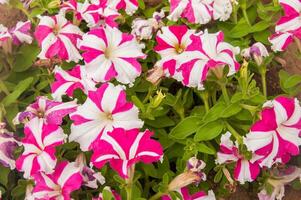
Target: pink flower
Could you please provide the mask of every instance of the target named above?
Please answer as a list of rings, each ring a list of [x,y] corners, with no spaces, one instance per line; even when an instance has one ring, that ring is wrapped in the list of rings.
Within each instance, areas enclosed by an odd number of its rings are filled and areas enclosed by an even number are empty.
[[[15,138],[14,135],[5,128],[6,124],[2,122],[0,122],[0,164],[1,164],[5,167],[10,167],[10,168],[12,171],[15,167],[14,150],[18,147],[19,143]]]
[[[62,14],[59,14],[51,17],[47,16],[43,16],[40,18],[40,22],[37,27],[35,32],[35,36],[38,42],[42,49],[38,57],[42,59],[52,58],[56,56],[64,60],[68,61],[73,61],[77,62],[82,58],[78,51],[76,47],[77,44],[81,38],[82,34],[83,34],[79,28],[68,21]]]
[[[297,99],[280,96],[273,100],[267,102],[263,105],[263,109],[261,113],[261,119],[256,122],[252,126],[250,131],[251,132],[247,134],[245,142],[249,150],[253,151],[257,155],[260,166],[265,166],[270,167],[276,162],[282,162],[286,163],[290,158],[291,155],[299,155],[299,145],[301,145],[300,131],[301,125],[301,108]]]
[[[217,154],[217,163],[220,164],[232,162],[236,162],[236,165],[234,171],[234,178],[242,184],[246,182],[251,182],[255,180],[256,179],[260,172],[259,164],[254,160],[254,156],[251,160],[249,160],[243,157],[245,156],[239,153],[238,144],[234,145],[232,141],[230,140],[231,134],[230,132],[225,133],[227,134],[222,135],[221,139],[220,150]]]
[[[87,73],[96,81],[105,82],[115,78],[120,82],[124,84],[132,84],[135,80],[141,73],[141,66],[137,59],[139,58],[143,58],[146,56],[142,53],[142,49],[139,45],[134,36],[122,32],[116,28],[106,27],[105,29],[104,27],[92,30],[83,36],[83,40],[80,44],[80,49],[86,52],[83,55],[87,68]]]
[[[241,54],[244,58],[249,59],[251,58],[255,60],[256,63],[259,67],[262,64],[263,60],[264,57],[268,57],[269,55],[268,51],[264,45],[262,43],[258,42],[256,43],[255,43],[251,46],[248,48],[242,50],[241,53]]]
[[[116,27],[118,25],[115,21],[116,19],[120,14],[116,11],[104,5],[102,5],[103,3],[99,5],[95,4],[91,4],[88,0],[85,0],[84,3],[77,2],[76,0],[70,0],[68,1],[63,3],[61,11],[65,12],[69,12],[70,11],[74,12],[75,16],[79,21],[83,20],[87,22],[88,27],[95,27],[101,25],[106,25],[106,24],[112,27]]]
[[[24,177],[28,178],[38,172],[42,171],[47,173],[51,173],[54,168],[56,164],[57,160],[55,156],[55,147],[60,145],[64,143],[66,136],[61,128],[56,125],[47,125],[43,124],[43,120],[36,118],[34,118],[26,125],[24,130],[25,136],[21,142],[24,147],[24,151],[20,157],[16,160],[16,166],[18,170],[24,172]]]
[[[277,24],[275,28],[276,33],[272,35],[269,39],[272,44],[271,48],[275,51],[282,51],[286,49],[288,45],[292,42],[294,37],[301,39],[300,30],[301,32],[301,20],[300,16],[301,8],[301,2],[298,0],[279,0],[279,2],[283,8],[284,10],[285,15],[281,17]]]
[[[180,18],[186,18],[190,23],[205,24],[209,22],[212,18],[212,4],[213,0],[169,0],[170,4],[170,13],[168,17],[171,21],[176,21]]]
[[[185,52],[179,55],[179,66],[178,71],[182,72],[183,80],[183,84],[189,87],[198,87],[198,89],[203,89],[203,83],[206,79],[210,69],[214,69],[220,67],[229,66],[228,76],[232,75],[239,70],[240,64],[236,60],[235,55],[239,53],[239,47],[234,47],[228,43],[224,42],[224,36],[223,32],[213,33],[208,33],[206,29],[205,34],[199,35],[201,36],[195,35],[191,36],[192,42],[188,48],[198,48],[198,50]]]
[[[30,34],[31,26],[31,22],[29,21],[23,22],[19,21],[14,28],[10,30],[14,44],[18,45],[25,42],[26,43],[31,44],[33,39]]]
[[[56,80],[51,86],[52,97],[60,102],[63,95],[66,95],[70,97],[73,97],[73,91],[77,89],[81,89],[87,95],[89,90],[96,90],[95,84],[96,86],[96,84],[87,74],[85,66],[82,66],[78,65],[68,71],[64,71],[62,68],[57,66],[54,70],[55,78]]]
[[[196,193],[192,195],[191,196],[187,187],[183,187],[178,191],[180,194],[183,200],[216,200],[214,192],[212,190],[208,191],[208,196],[205,192],[201,191]],[[162,200],[172,200],[171,196],[165,195],[162,198]]]
[[[107,4],[107,6],[113,9],[118,10],[125,10],[128,15],[133,15],[136,11],[138,8],[138,0],[106,0]]]
[[[76,167],[75,163],[68,163],[67,161],[63,161],[56,166],[55,171],[51,174],[46,174],[42,172],[34,175],[35,185],[34,189],[32,194],[35,199],[56,200],[58,199],[63,200],[71,200],[70,196],[71,192],[77,190],[81,187],[82,181],[82,177],[80,173],[80,168]]]
[[[45,124],[61,125],[63,117],[75,111],[77,106],[76,101],[68,102],[64,103],[51,100],[50,100],[46,97],[40,96],[39,98],[38,96],[36,102],[28,106],[24,112],[22,112],[18,113],[14,120],[13,119],[14,124],[24,123],[28,120],[30,120],[34,118],[42,118]]]
[[[146,163],[150,163],[155,162],[161,159],[163,154],[163,150],[160,143],[150,138],[154,134],[148,130],[139,133],[139,129],[134,129],[127,131],[121,128],[117,128],[112,131],[107,133],[102,139],[97,141],[93,147],[94,153],[92,154],[91,161],[93,165],[99,168],[103,167],[105,163],[109,162],[111,167],[116,171],[117,171],[120,176],[124,178],[128,178],[128,170],[131,166],[140,161]]]
[[[1,24],[0,25],[0,46],[1,46],[3,42],[7,41],[8,39],[12,37],[7,28]]]
[[[87,99],[84,104],[78,107],[77,111],[71,114],[71,118],[74,122],[71,127],[70,141],[75,141],[79,143],[82,150],[85,151],[91,149],[92,143],[98,140],[108,133],[108,131],[111,131],[116,128],[123,128],[127,130],[135,128],[140,128],[143,126],[143,122],[138,118],[138,108],[131,103],[127,102],[126,98],[126,94],[121,86],[115,86],[110,83],[105,83],[99,88],[95,91],[89,91]]]
[[[181,74],[176,72],[176,65],[179,60],[179,55],[187,51],[196,50],[194,49],[187,49],[192,42],[190,38],[195,32],[194,30],[190,30],[187,26],[183,25],[173,25],[175,26],[163,27],[158,33],[156,37],[157,45],[154,49],[161,57],[161,59],[156,65],[162,66],[165,72],[166,76],[171,76],[180,81],[182,80]]]

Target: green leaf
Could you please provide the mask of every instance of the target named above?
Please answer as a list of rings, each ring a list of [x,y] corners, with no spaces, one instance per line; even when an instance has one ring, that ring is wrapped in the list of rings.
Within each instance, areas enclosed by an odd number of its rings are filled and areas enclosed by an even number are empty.
[[[10,169],[5,167],[1,165],[0,166],[0,172],[1,170],[0,177],[0,183],[5,186],[7,186],[8,180],[8,175],[11,170]]]
[[[35,60],[40,50],[38,46],[33,44],[29,45],[22,45],[19,50],[19,52],[16,56],[14,64],[13,71],[18,72],[22,72],[26,70],[31,67]]]
[[[194,140],[198,142],[199,141],[205,141],[213,139],[219,135],[222,131],[224,127],[224,125],[221,120],[220,122],[219,120],[217,121],[215,121],[207,123],[200,127],[198,129],[194,137]]]
[[[103,198],[105,200],[114,200],[114,197],[112,193],[109,189],[105,188],[104,188],[102,192]]]
[[[208,154],[213,155],[216,153],[215,149],[212,148],[207,146],[206,144],[202,143],[201,143],[197,146],[197,150],[200,152]]]
[[[222,118],[227,118],[232,116],[240,112],[242,109],[239,104],[233,103],[235,104],[231,104],[225,108],[221,115]]]
[[[289,77],[289,78],[284,81],[283,87],[286,88],[290,88],[295,86],[301,83],[301,76],[296,74]]]
[[[244,18],[242,18],[237,24],[237,25],[232,28],[227,36],[231,38],[240,38],[249,34],[251,30],[250,27]]]
[[[30,77],[26,79],[19,82],[17,86],[15,87],[14,91],[5,97],[2,102],[5,105],[3,106],[8,106],[15,102],[24,91],[30,86],[34,79],[32,78],[34,77]]]
[[[136,106],[143,112],[145,112],[145,106],[144,105],[137,96],[131,96],[131,99],[132,101],[135,105]]]
[[[138,0],[139,9],[140,7],[143,11],[145,9],[145,5],[144,0]]]
[[[251,27],[251,32],[259,32],[264,30],[270,27],[271,25],[271,23],[265,21],[261,21],[257,23]]]
[[[167,116],[160,116],[162,117],[158,117],[153,120],[145,119],[145,122],[146,124],[155,128],[161,128],[170,127],[175,125],[175,122]]]
[[[199,117],[195,116],[190,116],[181,121],[177,126],[172,129],[169,135],[171,137],[177,139],[184,139],[195,132],[198,128],[201,120]]]
[[[221,169],[216,173],[216,174],[214,178],[214,183],[219,183],[221,180],[223,176],[223,173]]]

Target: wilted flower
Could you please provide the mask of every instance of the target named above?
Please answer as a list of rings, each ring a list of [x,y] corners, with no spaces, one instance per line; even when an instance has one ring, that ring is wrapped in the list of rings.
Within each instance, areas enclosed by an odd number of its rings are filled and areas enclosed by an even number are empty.
[[[290,43],[295,39],[295,40],[299,40],[300,38],[300,33],[301,22],[300,18],[301,6],[301,2],[299,1],[283,0],[279,0],[280,5],[283,7],[285,15],[281,17],[277,24],[275,28],[276,33],[272,35],[269,39],[269,40],[272,44],[272,50],[277,51],[281,51],[285,50]]]
[[[150,163],[159,161],[163,156],[163,150],[159,142],[150,138],[154,134],[148,130],[144,132],[139,132],[139,129],[134,129],[127,131],[120,128],[115,128],[112,132],[108,132],[101,140],[96,141],[93,147],[93,153],[91,159],[91,163],[95,166],[99,168],[103,167],[108,161],[111,167],[123,178],[128,178],[128,171],[131,166],[138,162]]]
[[[16,164],[16,168],[20,171],[24,172],[24,177],[29,179],[33,175],[38,172],[42,172],[51,173],[56,165],[57,160],[55,154],[55,148],[63,143],[67,136],[64,134],[62,129],[56,125],[47,125],[43,124],[43,120],[37,118],[33,118],[25,127],[24,132],[25,136],[21,142],[24,147],[24,151],[21,156],[17,159]]]
[[[18,147],[19,143],[15,138],[13,135],[14,134],[10,132],[5,128],[6,126],[6,124],[2,122],[0,122],[0,164],[1,164],[5,167],[9,167],[13,170],[15,167],[14,150]]]
[[[35,199],[51,199],[70,200],[70,196],[71,192],[77,190],[81,187],[83,179],[82,178],[79,167],[76,167],[76,164],[74,162],[70,163],[65,160],[57,165],[54,172],[50,174],[46,174],[42,172],[34,175],[35,185],[33,190],[32,195]]]
[[[75,111],[77,106],[76,101],[66,102],[66,103],[54,101],[47,98],[48,97],[41,96],[39,98],[38,96],[36,102],[28,106],[25,111],[18,113],[14,120],[13,119],[14,124],[25,123],[25,124],[29,121],[35,118],[39,118],[43,119],[44,123],[47,124],[61,125],[63,117]]]
[[[79,143],[82,150],[84,151],[91,150],[91,145],[96,141],[100,139],[110,131],[114,130],[116,128],[123,128],[127,130],[135,128],[140,128],[143,126],[143,122],[138,118],[138,108],[131,103],[127,102],[126,98],[126,94],[122,87],[123,86],[115,86],[110,83],[105,83],[99,88],[95,91],[89,91],[88,96],[84,104],[78,107],[77,111],[69,115],[74,122],[71,127],[71,133],[69,137],[70,141],[75,141]]]
[[[66,19],[62,14],[59,14],[51,17],[45,16],[40,17],[40,21],[35,31],[35,36],[41,48],[41,53],[37,56],[42,59],[52,58],[56,56],[64,60],[69,61],[73,61],[77,62],[82,58],[79,52],[76,47],[77,44],[81,38],[83,34],[81,30]]]
[[[105,182],[105,179],[100,172],[95,172],[94,170],[87,166],[85,157],[86,156],[82,153],[78,155],[75,161],[76,165],[80,168],[80,171],[82,175],[83,179],[83,184],[88,187],[97,189],[98,187],[97,183],[99,182],[102,186]]]
[[[91,30],[83,36],[83,39],[79,46],[82,51],[84,51],[83,55],[86,65],[88,75],[92,77],[96,81],[105,82],[115,78],[120,82],[124,84],[128,84],[132,85],[135,80],[141,73],[141,66],[137,59],[140,58],[145,58],[145,54],[142,53],[142,48],[135,39],[133,35],[122,33],[119,29],[110,27],[102,28],[104,27],[96,29]]]
[[[242,184],[246,182],[250,182],[254,181],[259,174],[260,172],[259,164],[258,164],[253,156],[250,160],[245,158],[244,155],[239,154],[238,144],[234,145],[232,141],[230,140],[231,134],[230,132],[225,133],[227,134],[222,135],[221,139],[220,150],[217,154],[217,163],[220,164],[231,162],[236,162],[236,165],[234,171],[234,178]]]
[[[225,21],[229,19],[233,10],[232,4],[232,0],[213,0],[213,6],[212,4],[213,12],[213,19],[215,20],[219,19],[221,21]]]
[[[263,109],[261,113],[261,119],[253,124],[250,131],[246,136],[245,143],[249,150],[253,151],[259,159],[258,161],[261,166],[265,166],[270,168],[275,162],[280,162],[285,163],[290,160],[291,155],[299,155],[299,145],[301,145],[300,131],[301,123],[301,108],[298,100],[297,99],[280,96],[271,101],[266,102],[263,106]]]
[[[247,59],[253,58],[258,66],[260,66],[262,64],[263,60],[264,57],[268,57],[269,55],[269,54],[266,48],[262,43],[258,42],[256,43],[255,43],[250,47],[242,50],[241,53],[242,56]]]
[[[183,200],[216,200],[214,192],[212,190],[208,191],[208,194],[202,191],[196,193],[192,195],[191,196],[187,187],[183,187],[177,191],[181,196]],[[162,198],[162,200],[172,200],[171,196],[165,195]]]
[[[85,66],[78,65],[68,71],[63,70],[61,67],[55,66],[57,67],[53,70],[55,77],[56,81],[52,83],[51,87],[52,97],[56,100],[61,101],[63,95],[66,95],[70,97],[73,97],[73,93],[75,89],[80,89],[86,94],[88,94],[88,91],[96,90],[95,84],[96,86],[96,84],[87,74]]]

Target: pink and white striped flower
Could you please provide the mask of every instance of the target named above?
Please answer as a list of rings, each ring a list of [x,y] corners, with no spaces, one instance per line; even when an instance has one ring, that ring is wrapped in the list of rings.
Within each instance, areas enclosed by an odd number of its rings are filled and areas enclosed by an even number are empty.
[[[92,30],[84,35],[81,43],[80,44],[80,49],[84,51],[83,55],[87,68],[87,72],[95,81],[104,82],[111,80],[112,78],[116,78],[120,82],[124,84],[132,84],[135,80],[141,73],[141,66],[137,59],[140,58],[145,58],[145,54],[142,53],[142,49],[136,40],[133,35],[127,34],[122,32],[116,28],[106,27],[104,27]]]
[[[39,97],[38,96],[36,102],[28,106],[25,111],[18,113],[14,120],[13,119],[14,124],[25,123],[29,120],[33,119],[34,118],[42,118],[45,124],[61,125],[63,117],[75,111],[77,106],[76,101],[66,102],[66,103],[50,100],[46,97],[42,96]]]
[[[63,161],[56,166],[55,171],[51,174],[46,174],[42,172],[34,175],[35,185],[34,190],[33,188],[32,196],[36,199],[59,200],[57,199],[64,200],[71,200],[70,196],[71,192],[77,190],[81,187],[82,181],[82,177],[80,173],[80,169],[76,165],[74,162],[70,163]]]
[[[108,161],[111,167],[116,171],[117,171],[120,176],[124,178],[128,178],[128,171],[131,166],[140,161],[146,163],[150,163],[159,161],[163,155],[163,150],[159,142],[156,141],[150,138],[154,134],[148,130],[144,132],[139,132],[139,129],[134,129],[127,131],[121,128],[115,128],[112,132],[108,132],[102,139],[97,141],[93,146],[94,153],[91,158],[91,161],[93,165],[99,168],[103,167]]]
[[[22,43],[26,43],[31,44],[33,39],[30,34],[31,27],[31,23],[29,20],[25,22],[19,21],[14,28],[10,30],[14,44],[18,45]]]
[[[20,171],[24,172],[24,177],[28,178],[38,172],[42,171],[50,174],[55,167],[57,160],[55,154],[55,147],[56,147],[64,143],[66,136],[63,131],[59,126],[55,125],[45,125],[41,119],[35,118],[30,121],[25,127],[24,131],[25,135],[21,142],[24,147],[24,151],[21,156],[17,159],[16,164],[16,168]]]
[[[116,11],[104,5],[101,5],[104,3],[100,3],[100,5],[96,4],[92,4],[87,0],[84,1],[84,3],[81,3],[74,0],[70,0],[68,1],[63,3],[61,11],[66,12],[68,12],[72,11],[75,15],[76,19],[80,21],[83,20],[87,22],[88,27],[96,27],[102,25],[108,25],[112,27],[116,27],[118,25],[115,21],[116,19],[120,14]]]
[[[35,33],[35,38],[37,39],[38,43],[41,47],[41,53],[37,56],[41,59],[53,58],[53,57],[57,56],[57,57],[67,61],[73,61],[77,62],[82,58],[76,46],[80,40],[83,34],[81,30],[76,26],[69,22],[62,14],[59,14],[51,17],[45,16],[40,17],[40,22],[37,27]]]
[[[75,89],[80,89],[86,94],[88,94],[88,91],[92,90],[96,90],[95,84],[96,86],[96,84],[87,74],[85,66],[82,66],[78,65],[68,71],[63,70],[62,68],[57,66],[54,70],[55,77],[56,81],[52,83],[51,88],[52,93],[52,97],[56,100],[61,101],[62,96],[65,95],[70,96],[68,97],[73,97],[73,93]]]
[[[1,24],[0,25],[0,45],[1,47],[2,43],[6,41],[10,38],[12,38],[11,34],[10,34],[8,29],[6,28],[8,27],[6,27]]]
[[[281,17],[277,24],[275,28],[276,33],[272,35],[269,39],[269,40],[272,44],[271,48],[275,51],[281,51],[285,50],[290,43],[296,38],[301,39],[300,30],[301,32],[301,20],[300,16],[301,10],[301,2],[298,0],[279,0],[279,2],[283,8],[284,10],[285,15]]]
[[[75,141],[79,143],[82,150],[85,151],[90,150],[93,143],[101,138],[106,135],[108,131],[112,131],[116,128],[123,128],[127,130],[135,128],[140,128],[143,126],[143,122],[138,117],[138,108],[131,103],[127,102],[126,98],[126,94],[122,86],[115,86],[110,83],[105,83],[99,88],[95,91],[89,91],[87,99],[83,105],[77,107],[77,111],[71,114],[71,119],[74,122],[71,127],[70,141]]]
[[[270,168],[275,162],[280,162],[285,163],[289,160],[292,155],[299,155],[299,145],[301,145],[300,131],[301,125],[301,108],[298,100],[297,99],[280,96],[273,100],[267,102],[263,105],[263,109],[261,113],[261,119],[256,122],[252,126],[249,132],[246,137],[245,142],[249,150],[253,151],[257,155],[260,166],[265,166]]]
[[[236,165],[234,171],[234,178],[242,184],[246,182],[252,182],[256,179],[260,172],[259,164],[255,161],[255,156],[249,160],[244,157],[244,155],[241,155],[239,152],[238,144],[234,145],[234,143],[230,140],[231,134],[232,133],[228,132],[221,136],[221,139],[220,150],[217,154],[217,163],[220,164],[228,163],[232,162],[236,162]]]
[[[107,6],[113,9],[118,10],[125,10],[125,12],[129,15],[133,15],[136,11],[138,8],[138,0],[106,0]]]
[[[15,167],[14,151],[19,145],[19,141],[17,141],[13,134],[6,129],[6,124],[2,122],[0,122],[0,164],[4,166],[5,167],[10,167],[10,168],[12,171]]]
[[[176,21],[180,18],[186,18],[190,23],[203,24],[207,24],[212,18],[212,6],[213,0],[169,0],[170,4],[170,13],[168,17],[171,21]]]
[[[192,42],[190,38],[195,32],[194,30],[190,30],[187,26],[183,25],[173,25],[175,26],[163,27],[158,33],[156,37],[157,44],[154,49],[161,57],[161,59],[156,65],[162,66],[165,72],[166,76],[171,76],[175,78],[180,81],[182,80],[181,74],[178,73],[176,69],[177,62],[179,62],[179,55],[187,51],[196,50],[191,48],[189,50],[188,48],[191,43]]]
[[[238,47],[234,47],[228,43],[224,42],[224,36],[223,32],[212,33],[208,33],[206,29],[205,33],[199,36],[197,35],[192,35],[191,37],[192,41],[191,45],[200,49],[193,51],[185,52],[179,55],[179,66],[178,70],[182,73],[183,79],[183,84],[189,87],[196,87],[199,89],[203,89],[203,83],[206,79],[208,74],[208,70],[228,66],[229,68],[228,76],[232,75],[238,71],[241,65],[236,61],[235,55],[239,53],[240,51]],[[189,47],[187,48],[193,48]]]
[[[190,195],[189,190],[187,187],[183,187],[178,191],[181,196],[183,200],[216,200],[214,192],[212,190],[208,191],[208,194],[202,191],[196,193],[192,195]],[[162,198],[162,200],[172,200],[172,198],[168,195],[164,195]]]
[[[213,19],[216,20],[225,21],[229,19],[233,10],[232,4],[233,0],[213,0],[212,8],[213,10]]]

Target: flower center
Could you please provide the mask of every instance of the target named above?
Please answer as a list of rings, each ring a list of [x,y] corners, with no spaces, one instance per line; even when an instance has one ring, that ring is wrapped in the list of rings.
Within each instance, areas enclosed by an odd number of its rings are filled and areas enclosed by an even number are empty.
[[[44,111],[40,110],[37,112],[37,117],[39,118],[43,118],[45,114]]]
[[[179,54],[183,53],[185,49],[185,47],[181,44],[176,44],[175,47],[175,51]]]
[[[112,55],[112,50],[110,48],[106,48],[104,52],[104,55],[106,59],[110,59]]]
[[[113,118],[112,113],[105,113],[106,118],[110,121],[113,121]]]
[[[55,36],[56,35],[57,36],[59,34],[60,28],[58,25],[55,25],[52,30]]]
[[[53,188],[53,190],[58,192],[60,195],[62,193],[62,189],[60,185],[55,185]]]

